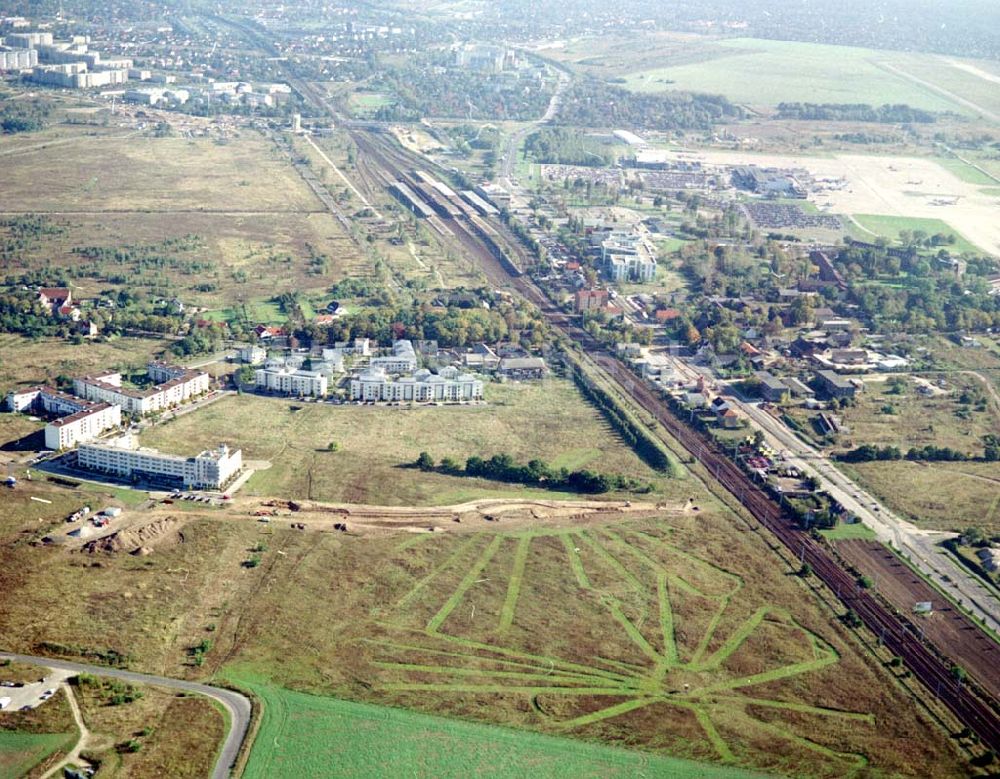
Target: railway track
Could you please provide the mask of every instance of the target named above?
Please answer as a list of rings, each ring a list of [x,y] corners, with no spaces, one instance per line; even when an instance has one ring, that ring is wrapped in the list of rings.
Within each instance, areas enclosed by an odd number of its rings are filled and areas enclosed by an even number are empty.
[[[649,387],[639,380],[623,382],[619,376],[627,370],[619,360],[605,352],[600,343],[559,310],[531,280],[520,274],[512,274],[484,243],[469,219],[452,219],[443,221],[462,246],[484,264],[484,272],[495,282],[512,286],[540,309],[551,325],[569,339],[578,343],[619,388],[662,425],[666,431],[701,463],[723,487],[742,504],[759,523],[771,533],[799,560],[810,565],[816,577],[833,592],[846,609],[851,610],[888,650],[899,657],[930,693],[992,749],[1000,751],[1000,724],[995,701],[985,700],[954,674],[945,653],[929,646],[909,620],[895,612],[868,590],[860,587],[854,576],[842,567],[824,546],[794,525],[779,505],[705,435],[684,423]],[[390,166],[391,174],[408,178],[408,171],[413,169],[413,161],[400,154],[384,151],[384,144],[376,145],[361,139],[358,146],[372,155],[379,164]]]
[[[434,228],[443,235],[447,233],[481,263],[484,271],[494,283],[511,286],[540,308],[553,327],[570,339],[580,344],[621,390],[658,421],[671,436],[704,465],[717,481],[795,556],[812,567],[814,573],[892,653],[900,657],[920,682],[989,748],[1000,752],[1000,723],[996,701],[983,699],[953,674],[946,651],[936,651],[927,645],[907,619],[891,610],[868,590],[860,588],[852,575],[841,566],[823,546],[791,523],[779,505],[703,434],[683,423],[659,397],[641,381],[622,382],[618,375],[627,369],[615,358],[603,351],[600,344],[565,315],[507,258],[506,264],[496,255],[497,243],[471,220],[433,218]],[[350,132],[360,150],[370,157],[373,165],[360,175],[369,177],[369,184],[400,179],[416,183],[412,176],[415,160],[384,140],[374,141],[375,134],[355,126]],[[312,86],[288,72],[289,84],[324,114],[337,116],[329,101]],[[227,20],[221,20],[239,28],[266,49],[272,45],[259,30]],[[426,161],[418,158],[417,163],[425,166]],[[384,176],[374,171],[381,167]]]

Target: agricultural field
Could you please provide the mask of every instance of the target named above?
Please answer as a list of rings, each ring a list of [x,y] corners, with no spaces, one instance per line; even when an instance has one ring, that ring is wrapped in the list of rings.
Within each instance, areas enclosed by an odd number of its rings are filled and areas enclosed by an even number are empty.
[[[486,496],[526,494],[522,488],[475,479],[422,472],[410,467],[424,450],[438,461],[449,456],[463,463],[469,456],[508,453],[518,461],[540,458],[558,467],[588,468],[608,473],[620,473],[653,485],[657,494],[677,496],[688,488],[686,482],[664,477],[646,466],[621,440],[569,381],[553,377],[538,383],[486,385],[487,406],[401,408],[346,405],[338,407],[247,395],[225,399],[191,415],[159,425],[143,435],[144,445],[189,455],[222,441],[243,449],[244,459],[269,461],[272,467],[257,472],[244,488],[245,493],[327,501],[390,505],[451,504]],[[326,451],[330,441],[338,443],[338,452]],[[558,493],[539,490],[537,494],[556,498]]]
[[[39,734],[0,730],[0,779],[20,779],[28,774],[31,769],[46,760],[56,752],[68,748],[74,740],[74,736],[67,734]]]
[[[772,106],[781,102],[903,104],[933,111],[967,112],[968,108],[886,67],[884,62],[902,70],[927,57],[852,47],[783,41],[737,38],[714,42],[714,58],[687,64],[661,66],[631,73],[625,78],[628,89],[644,92],[683,90],[721,94],[736,102]]]
[[[530,774],[561,779],[581,777],[631,777],[640,772],[686,779],[705,776],[706,767],[699,763],[509,729],[426,715],[394,708],[352,702],[286,690],[233,671],[227,677],[237,685],[252,690],[264,705],[262,726],[244,775],[248,779],[295,779],[308,775],[320,775],[327,767],[335,764],[342,775],[364,776],[412,774],[446,778],[487,777],[518,779]],[[715,766],[711,774],[719,779],[739,779],[755,775],[739,769]]]

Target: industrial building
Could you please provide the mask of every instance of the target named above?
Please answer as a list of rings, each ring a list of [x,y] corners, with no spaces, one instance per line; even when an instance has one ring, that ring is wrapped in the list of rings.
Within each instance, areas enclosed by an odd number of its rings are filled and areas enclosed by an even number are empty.
[[[131,481],[142,481],[172,487],[191,489],[221,489],[228,485],[242,470],[242,450],[230,451],[227,445],[221,444],[217,449],[204,451],[194,457],[187,458],[141,447],[130,433],[113,440],[81,444],[77,452],[77,466],[82,469],[99,473],[109,474]]]
[[[371,368],[350,379],[351,399],[369,402],[454,402],[480,400],[483,396],[483,382],[470,374],[459,373],[454,367],[441,369],[440,374],[434,374],[425,369],[417,371],[414,375],[392,379],[381,369]]]

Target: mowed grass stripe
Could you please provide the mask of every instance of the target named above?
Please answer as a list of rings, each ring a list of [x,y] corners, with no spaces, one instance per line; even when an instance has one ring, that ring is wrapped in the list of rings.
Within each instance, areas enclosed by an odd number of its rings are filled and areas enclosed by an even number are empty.
[[[444,622],[465,596],[466,592],[474,585],[496,553],[504,540],[502,536],[495,536],[483,552],[477,562],[467,573],[456,590],[444,605],[430,621],[426,629],[429,634],[436,634]]]
[[[525,535],[518,538],[506,595],[504,603],[502,607],[498,631],[502,634],[507,632],[512,625],[525,569],[530,544],[532,539],[530,535]]]

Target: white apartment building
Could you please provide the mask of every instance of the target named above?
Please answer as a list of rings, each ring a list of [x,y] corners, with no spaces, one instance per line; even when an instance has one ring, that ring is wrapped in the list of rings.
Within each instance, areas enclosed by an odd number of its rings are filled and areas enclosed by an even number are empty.
[[[610,231],[600,240],[602,260],[609,278],[618,282],[631,280],[644,282],[654,280],[656,273],[657,263],[654,249],[646,237],[638,232]]]
[[[411,341],[407,340],[398,340],[393,343],[391,355],[372,357],[369,364],[372,369],[380,369],[389,374],[396,374],[411,373],[417,369],[417,357]]]
[[[120,405],[125,413],[141,416],[178,405],[208,391],[210,380],[208,374],[162,363],[150,363],[147,367],[147,374],[158,385],[146,390],[136,390],[123,387],[121,374],[116,372],[97,376],[88,376],[74,379],[74,392],[79,396],[91,401]]]
[[[0,70],[18,70],[36,67],[38,63],[38,52],[34,49],[21,49],[0,50]]]
[[[44,431],[46,448],[58,451],[70,448],[78,444],[94,440],[106,431],[120,427],[122,423],[121,406],[99,403],[101,404],[89,404],[90,407],[48,423]]]
[[[425,369],[418,371],[413,375],[394,379],[388,377],[385,371],[372,367],[351,379],[351,399],[369,402],[451,402],[480,400],[483,396],[483,382],[469,374],[460,374],[454,369],[443,369],[441,373],[436,375]]]
[[[131,435],[127,434],[112,441],[80,444],[77,454],[77,466],[83,469],[131,480],[140,480],[188,489],[221,489],[230,483],[242,469],[242,450],[230,451],[227,445],[221,444],[217,449],[204,451],[194,457],[188,458],[139,447]]]
[[[240,362],[251,365],[257,365],[263,363],[267,358],[267,353],[265,349],[256,345],[248,345],[240,348],[238,354]]]
[[[322,397],[328,393],[328,377],[324,374],[317,371],[290,368],[283,365],[278,366],[266,366],[255,371],[255,385],[258,390],[296,396]]]
[[[6,408],[13,412],[38,412],[61,417],[48,423],[44,431],[45,444],[47,449],[60,450],[69,448],[80,442],[93,440],[106,431],[121,426],[121,407],[105,403],[96,403],[66,394],[50,387],[39,386],[8,393],[6,400]]]

